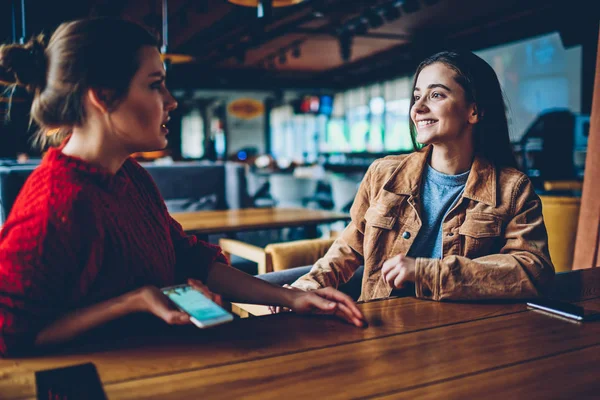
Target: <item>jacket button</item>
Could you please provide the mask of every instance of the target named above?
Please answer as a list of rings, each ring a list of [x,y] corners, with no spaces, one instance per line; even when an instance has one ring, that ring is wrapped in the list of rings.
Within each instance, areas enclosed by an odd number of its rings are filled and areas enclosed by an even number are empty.
[[[402,237],[405,239],[409,239],[411,236],[410,232],[406,231],[402,234]]]

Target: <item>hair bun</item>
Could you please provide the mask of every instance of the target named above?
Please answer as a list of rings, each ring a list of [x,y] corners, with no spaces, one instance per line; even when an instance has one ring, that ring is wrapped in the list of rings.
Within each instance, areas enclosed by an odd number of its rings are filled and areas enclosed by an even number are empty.
[[[38,35],[24,45],[16,44],[0,45],[0,67],[4,69],[6,73],[13,76],[16,84],[25,86],[26,89],[31,92],[43,89],[46,83],[46,57],[45,52],[46,44],[43,35]]]

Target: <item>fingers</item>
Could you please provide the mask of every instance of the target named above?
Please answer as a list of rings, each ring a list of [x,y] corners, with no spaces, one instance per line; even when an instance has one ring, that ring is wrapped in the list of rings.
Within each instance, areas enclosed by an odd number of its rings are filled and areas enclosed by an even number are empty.
[[[395,268],[396,268],[396,266],[400,265],[404,256],[400,254],[399,254],[385,261],[382,268],[382,274],[385,275]]]
[[[330,300],[333,300],[340,304],[344,305],[346,309],[350,312],[350,315],[359,320],[364,322],[365,320],[364,316],[351,297],[333,288],[329,287],[314,291],[318,294]]]
[[[401,268],[397,268],[388,272],[388,274],[384,276],[384,279],[386,283],[393,287],[394,286],[394,282],[397,276],[400,274]]]
[[[406,281],[406,275],[405,271],[401,271],[396,277],[393,282],[392,286],[397,289],[399,289],[403,288]]]
[[[309,296],[310,304],[315,308],[320,311],[327,313],[332,313],[335,309],[337,305],[338,304],[334,301],[327,300],[327,299],[317,295],[313,296]]]
[[[163,317],[162,317],[164,321],[171,325],[182,325],[191,323],[189,315],[183,312],[179,311],[167,311]]]
[[[396,264],[396,262],[394,258],[392,258],[385,261],[382,267],[382,275],[385,276]]]
[[[366,321],[361,313],[361,318],[357,317],[353,311],[346,304],[342,303],[338,303],[337,309],[334,314],[339,318],[346,320],[347,322],[356,326],[361,327],[366,326]]]
[[[218,294],[214,294],[213,292],[213,301],[220,306],[223,306],[222,296]]]
[[[209,290],[207,286],[204,285],[201,281],[194,279],[188,279],[188,284],[193,288],[198,291],[199,291],[214,302],[219,305],[222,306],[222,298],[220,295],[216,294]]]
[[[198,291],[205,293],[210,292],[210,291],[201,281],[194,279],[190,279],[192,278],[188,279],[188,284],[193,288]]]

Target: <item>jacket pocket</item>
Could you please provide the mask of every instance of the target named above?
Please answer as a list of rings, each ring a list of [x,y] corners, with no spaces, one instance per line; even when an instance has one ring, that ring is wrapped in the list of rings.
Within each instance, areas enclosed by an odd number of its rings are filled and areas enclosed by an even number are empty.
[[[372,206],[367,209],[365,216],[366,225],[380,228],[388,230],[392,229],[395,223],[397,217],[389,216],[385,216],[380,213],[375,207]]]
[[[464,222],[459,229],[459,234],[461,235],[462,255],[469,258],[475,258],[484,256],[498,252],[500,247],[502,228],[502,219],[496,215],[481,213],[467,213],[466,218]]]
[[[469,236],[476,238],[496,237],[501,234],[502,222],[501,218],[493,214],[477,213],[467,213],[466,218],[459,230],[459,234]]]

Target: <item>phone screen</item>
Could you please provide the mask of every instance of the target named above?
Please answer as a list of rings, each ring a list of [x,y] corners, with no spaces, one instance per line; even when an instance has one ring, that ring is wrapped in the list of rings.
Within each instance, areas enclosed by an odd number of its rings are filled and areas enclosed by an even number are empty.
[[[182,285],[162,289],[164,294],[183,311],[189,314],[193,323],[200,327],[206,327],[233,320],[233,316],[225,310],[205,296],[205,295],[188,285]]]

